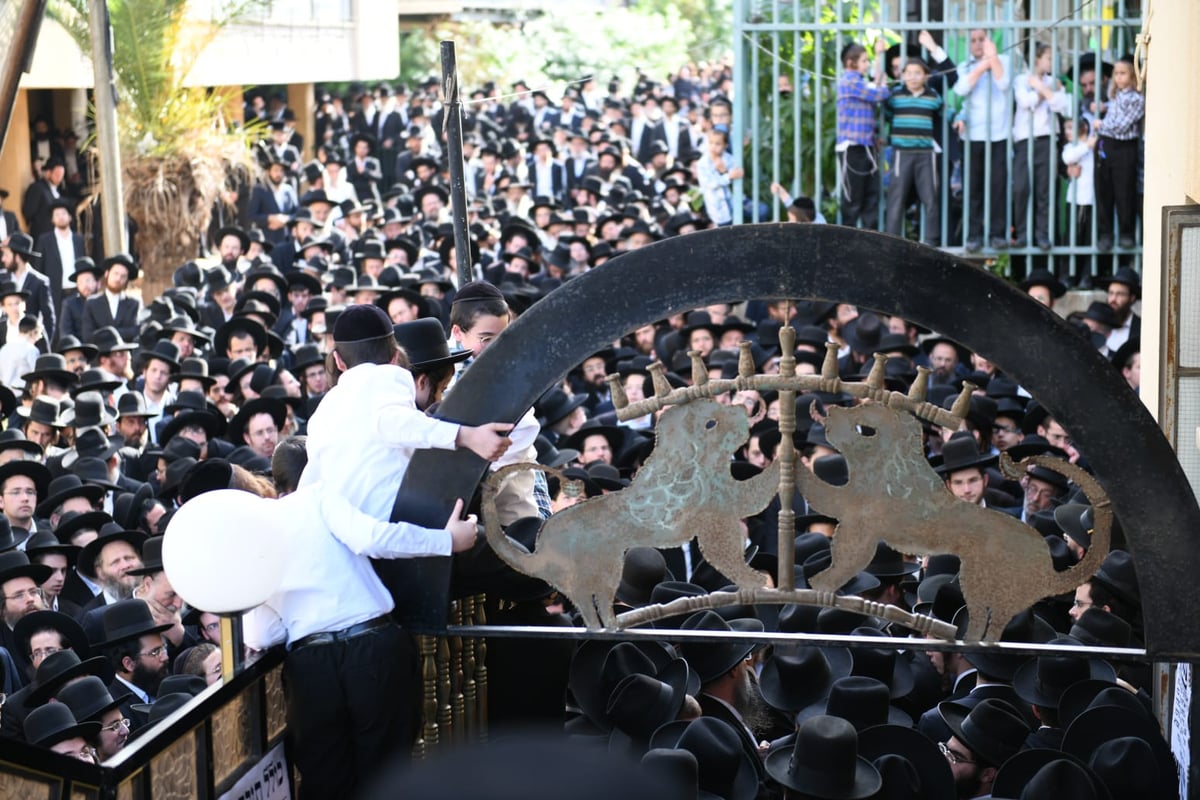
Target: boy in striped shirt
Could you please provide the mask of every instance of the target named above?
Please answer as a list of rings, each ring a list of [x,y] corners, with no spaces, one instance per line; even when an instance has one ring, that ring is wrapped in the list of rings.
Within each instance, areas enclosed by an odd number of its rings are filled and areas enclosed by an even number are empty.
[[[915,191],[925,211],[925,243],[936,247],[940,241],[940,208],[938,203],[936,149],[934,138],[935,124],[943,105],[943,99],[926,85],[929,75],[929,67],[922,59],[912,58],[906,62],[901,76],[903,83],[888,99],[885,107],[890,123],[890,142],[893,153],[892,174],[889,186],[886,210],[886,231],[891,235],[904,236],[904,218],[910,192]]]

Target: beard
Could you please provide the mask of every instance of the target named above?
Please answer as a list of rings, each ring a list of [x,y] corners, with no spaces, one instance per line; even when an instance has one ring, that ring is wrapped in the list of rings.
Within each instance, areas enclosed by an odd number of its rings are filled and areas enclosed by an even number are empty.
[[[160,686],[167,673],[167,665],[162,663],[152,669],[145,666],[139,657],[132,673],[130,681],[152,697],[156,697]]]
[[[955,775],[955,784],[957,796],[961,800],[969,800],[978,796],[982,787],[982,782],[978,770],[977,770],[968,775]]]
[[[762,697],[758,687],[757,675],[752,668],[744,667],[742,673],[742,677],[735,687],[732,704],[742,717],[746,726],[758,737],[770,728],[772,723],[770,710]]]
[[[133,591],[137,584],[138,579],[136,576],[112,577],[106,575],[97,581],[103,589],[119,599],[130,599],[133,595]]]

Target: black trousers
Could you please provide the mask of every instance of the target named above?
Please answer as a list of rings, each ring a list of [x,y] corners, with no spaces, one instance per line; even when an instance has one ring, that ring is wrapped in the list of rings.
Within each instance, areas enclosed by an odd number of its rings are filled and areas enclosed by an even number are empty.
[[[299,648],[287,655],[282,674],[286,699],[291,753],[301,775],[300,800],[353,797],[379,768],[409,757],[419,729],[420,693],[417,651],[410,635],[396,626],[386,626],[343,641]]]
[[[933,150],[910,150],[894,149],[893,154],[893,171],[888,191],[886,210],[886,229],[889,234],[903,237],[904,219],[909,192],[914,188],[925,211],[925,235],[922,242],[936,247],[940,242],[941,226],[937,187],[938,181],[936,156]]]
[[[990,204],[987,231],[988,239],[1007,239],[1006,220],[1006,191],[1008,179],[1008,159],[1007,142],[1002,140],[993,142],[969,142],[969,163],[967,187],[970,218],[968,226],[968,240],[982,241],[984,237],[985,207],[985,195],[989,198]],[[988,168],[987,155],[990,150],[990,174]]]
[[[1096,163],[1096,195],[1097,235],[1099,239],[1113,239],[1113,212],[1115,206],[1119,236],[1134,237],[1136,232],[1135,225],[1137,210],[1136,199],[1139,143],[1137,139],[1125,141],[1101,136],[1100,145],[1103,154]]]
[[[862,229],[878,230],[879,180],[876,154],[873,149],[862,145],[850,145],[841,156],[842,171],[841,224],[857,228],[861,217]]]
[[[1013,216],[1014,238],[1022,245],[1026,244],[1029,228],[1033,229],[1034,243],[1049,241],[1049,215],[1051,183],[1056,174],[1051,167],[1051,136],[1042,136],[1033,138],[1032,153],[1028,141],[1013,142]],[[1032,210],[1028,207],[1031,195],[1033,200]],[[1033,224],[1028,225],[1031,215]]]

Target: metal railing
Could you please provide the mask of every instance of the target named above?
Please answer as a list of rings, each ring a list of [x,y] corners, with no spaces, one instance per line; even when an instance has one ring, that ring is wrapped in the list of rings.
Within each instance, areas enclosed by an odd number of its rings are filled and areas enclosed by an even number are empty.
[[[1140,268],[1140,218],[1133,231],[1115,228],[1113,253],[1096,253],[1102,227],[1093,206],[1074,203],[1073,182],[1061,158],[1065,133],[1081,115],[1091,116],[1090,103],[1080,83],[1090,63],[1099,65],[1102,81],[1119,56],[1132,52],[1141,24],[1137,0],[1039,0],[992,2],[944,0],[734,0],[734,105],[732,141],[745,143],[742,155],[746,176],[734,186],[734,222],[786,221],[788,208],[768,188],[777,182],[793,196],[810,196],[827,222],[842,222],[838,200],[844,172],[836,154],[837,81],[842,69],[839,56],[846,44],[857,41],[870,51],[878,36],[897,45],[885,60],[890,88],[898,87],[891,58],[898,49],[901,68],[908,49],[930,62],[930,53],[917,43],[919,31],[929,30],[957,68],[933,68],[930,85],[944,100],[943,112],[935,124],[937,201],[940,213],[939,231],[928,231],[924,211],[912,196],[904,201],[907,236],[939,243],[946,249],[1005,262],[1015,278],[1036,266],[1046,266],[1065,280],[1112,272],[1119,264]],[[972,185],[972,152],[953,127],[964,100],[952,90],[963,66],[970,61],[969,32],[985,28],[1008,67],[1007,123],[1001,164],[992,163],[992,148],[984,148],[983,180]],[[1020,158],[1033,162],[1035,138],[1026,131],[1013,131],[1013,84],[1026,79],[1037,45],[1049,47],[1053,74],[1061,83],[1070,107],[1050,133],[1047,226],[1050,242],[1035,241],[1034,170],[1028,169],[1023,203],[1014,208],[1013,164]],[[885,214],[894,158],[888,143],[888,127],[881,104],[877,116],[878,212],[867,225],[885,231]],[[983,193],[983,237],[970,236],[972,192]],[[997,208],[988,195],[993,182],[1004,182],[1003,207]],[[989,228],[1003,232],[1004,247],[991,247]],[[1025,220],[1026,241],[1011,242],[1012,232]],[[1102,153],[1093,154],[1093,187]],[[1118,239],[1133,236],[1133,245],[1121,247]]]

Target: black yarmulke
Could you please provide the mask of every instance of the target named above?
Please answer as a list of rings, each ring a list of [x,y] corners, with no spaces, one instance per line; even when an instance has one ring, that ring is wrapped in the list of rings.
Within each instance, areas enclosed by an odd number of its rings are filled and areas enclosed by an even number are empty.
[[[394,336],[392,322],[383,310],[372,304],[348,305],[338,316],[333,332],[335,343],[350,343]]]

